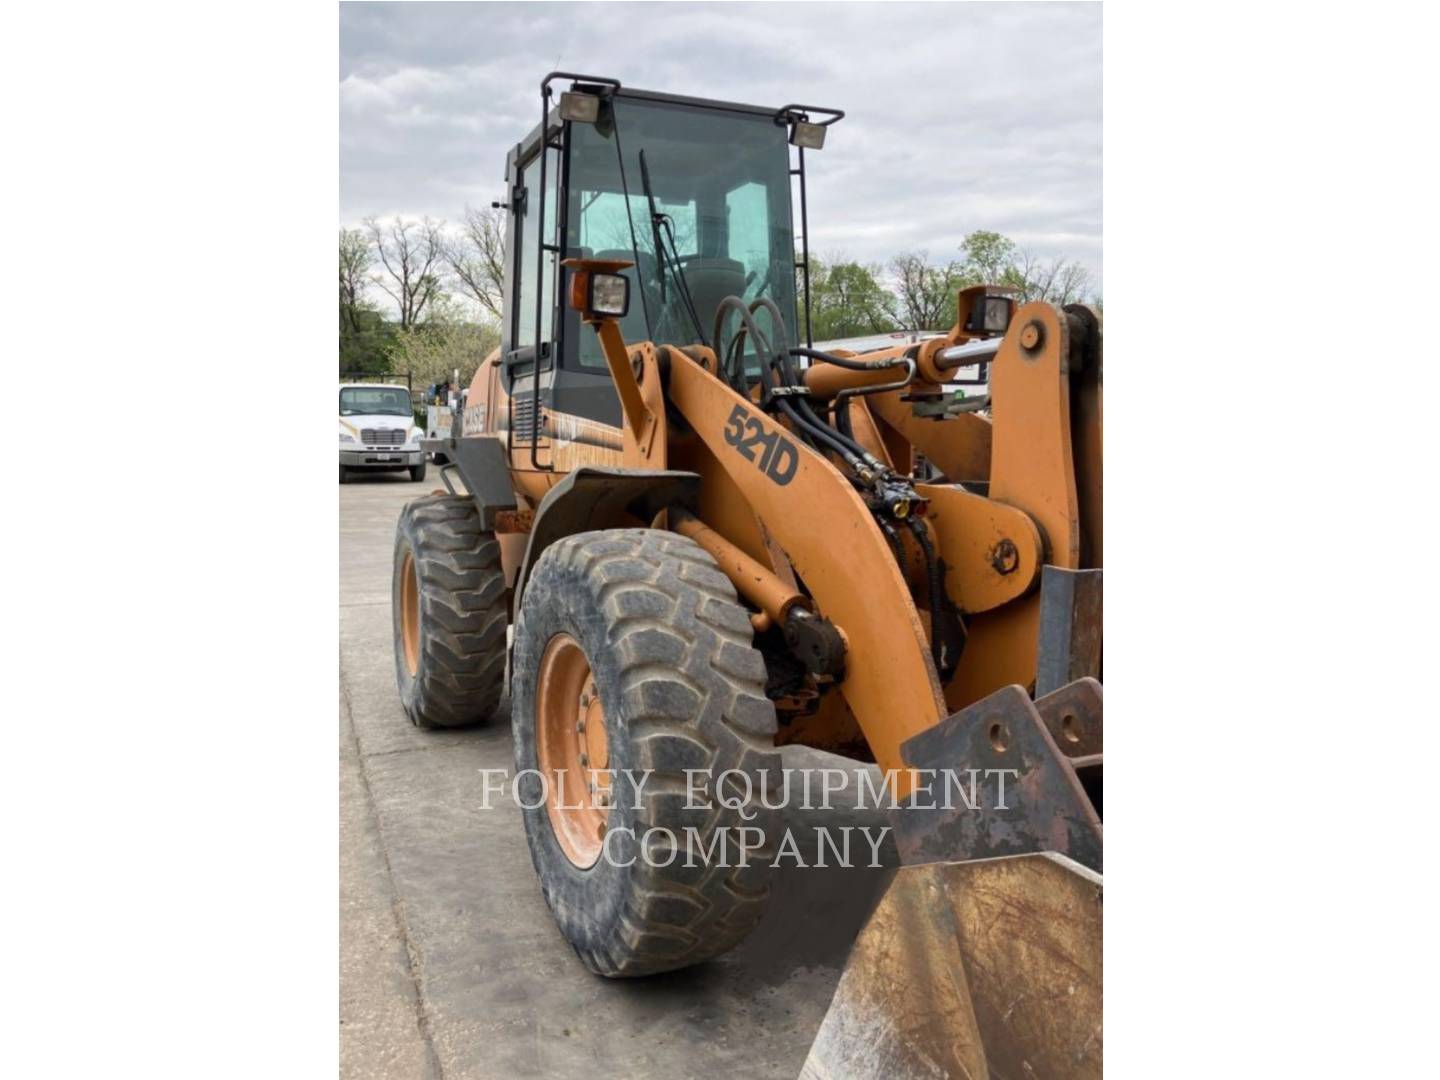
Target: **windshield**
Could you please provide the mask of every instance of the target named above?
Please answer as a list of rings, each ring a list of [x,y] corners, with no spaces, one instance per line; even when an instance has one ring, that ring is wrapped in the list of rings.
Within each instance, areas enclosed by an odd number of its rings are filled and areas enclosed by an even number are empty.
[[[571,124],[567,241],[570,256],[633,260],[631,312],[620,322],[625,339],[687,344],[711,339],[716,308],[724,297],[736,294],[748,303],[761,295],[772,299],[787,317],[790,343],[795,343],[794,237],[791,224],[789,154],[785,128],[768,116],[621,98],[608,105],[598,124]],[[604,360],[594,333],[578,334],[580,365],[603,369]],[[739,321],[732,317],[728,327],[733,334]]]
[[[340,415],[387,415],[412,416],[410,394],[407,390],[390,387],[348,387],[341,389],[339,401]]]

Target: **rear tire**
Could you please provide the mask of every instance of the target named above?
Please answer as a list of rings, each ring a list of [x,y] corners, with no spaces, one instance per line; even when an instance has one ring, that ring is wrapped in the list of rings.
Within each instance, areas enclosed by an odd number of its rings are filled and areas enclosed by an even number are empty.
[[[415,482],[422,482],[426,477],[427,467],[426,463],[423,459],[419,464],[409,468],[410,479]]]
[[[392,577],[392,616],[397,682],[404,711],[416,726],[429,729],[462,727],[484,722],[492,716],[502,695],[505,671],[507,618],[506,585],[498,541],[481,527],[478,510],[469,496],[431,495],[407,503],[397,523]]]
[[[647,975],[697,964],[732,949],[754,928],[764,913],[781,816],[758,802],[769,772],[770,791],[778,790],[780,760],[773,744],[777,716],[765,693],[765,662],[752,645],[752,625],[731,584],[708,554],[690,539],[661,530],[625,529],[577,534],[547,548],[525,587],[514,636],[512,691],[518,793],[530,848],[543,895],[565,937],[591,972],[610,977]],[[606,843],[593,845],[585,868],[565,853],[539,779],[539,738],[553,688],[540,695],[539,674],[555,670],[546,648],[567,648],[578,642],[589,670],[586,687],[598,691],[609,768],[615,772],[598,833]],[[729,810],[703,796],[687,808],[686,770],[708,770],[712,779],[733,768],[749,779],[750,801]],[[726,828],[728,855],[707,866],[701,846],[686,848],[687,826],[707,849]],[[742,866],[735,847],[739,827],[763,830]],[[672,864],[663,867],[670,841],[652,832],[647,861],[640,843],[653,829],[668,829],[676,839]],[[638,797],[624,770],[652,771]],[[738,775],[727,791],[744,794]]]

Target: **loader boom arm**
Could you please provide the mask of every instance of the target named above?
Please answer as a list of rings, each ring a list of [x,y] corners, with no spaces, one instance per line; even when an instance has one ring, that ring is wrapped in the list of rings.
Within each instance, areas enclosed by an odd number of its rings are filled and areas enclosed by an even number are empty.
[[[889,548],[865,503],[836,467],[696,363],[676,363],[669,372],[669,398],[748,499],[754,511],[781,546],[814,597],[818,610],[844,632],[851,661],[841,688],[882,770],[905,770],[899,744],[942,720],[946,712],[923,624]],[[897,778],[899,796],[909,794],[908,776],[902,772]]]

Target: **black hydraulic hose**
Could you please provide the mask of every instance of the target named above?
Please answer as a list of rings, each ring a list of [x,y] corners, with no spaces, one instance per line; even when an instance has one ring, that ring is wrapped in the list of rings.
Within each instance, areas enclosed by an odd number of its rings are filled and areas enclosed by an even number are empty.
[[[853,440],[854,436],[848,405],[848,401],[837,397],[833,410],[835,417],[835,426],[845,436]]]
[[[881,464],[852,438],[845,437],[831,425],[819,417],[804,397],[797,396],[793,405],[786,397],[777,396],[776,400],[786,415],[805,430],[809,431],[833,449],[855,470],[877,468]],[[796,387],[802,386],[788,356],[783,352],[777,352],[770,360],[771,369],[780,368],[781,385]]]
[[[782,396],[775,399],[780,409],[796,425],[797,430],[807,433],[825,443],[827,447],[836,453],[852,468],[858,470],[866,464],[849,448],[835,431],[822,423],[808,421],[788,398]]]
[[[852,435],[850,428],[849,402],[851,398],[888,392],[905,388],[912,382],[915,374],[915,362],[907,357],[900,360],[899,366],[906,368],[904,374],[899,378],[890,382],[841,389],[835,396],[834,405],[838,415],[843,419],[843,429],[847,435]]]
[[[925,559],[930,595],[930,639],[932,657],[938,673],[943,670],[943,645],[940,628],[940,623],[945,598],[942,573],[926,528],[920,520],[912,517],[906,520],[919,545]]]
[[[733,350],[735,341],[743,341],[747,331],[755,341],[758,356],[769,352],[769,340],[760,330],[751,312],[740,298],[729,295],[720,301],[716,311],[713,332],[718,363],[725,364],[724,379],[731,388],[742,394],[746,393],[743,362],[739,371],[731,371],[729,348],[721,352],[722,332],[727,315],[732,311],[738,312],[742,323],[741,329],[730,345]]]
[[[903,576],[905,569],[905,560],[902,543],[898,533],[890,522],[883,518],[877,517],[876,521],[889,545]]]
[[[822,441],[837,453],[854,469],[877,467],[879,463],[852,437],[839,431],[816,414],[805,397],[797,397],[795,405],[782,396],[776,398],[780,408],[797,426]],[[784,341],[785,323],[777,305],[769,298],[757,297],[748,308],[739,298],[731,296],[723,299],[717,308],[715,328],[715,342],[720,345],[720,332],[725,318],[731,310],[739,311],[743,325],[740,336],[748,332],[755,341],[758,356],[771,352],[771,341],[760,330],[754,319],[755,310],[762,307],[771,315],[773,331]],[[796,387],[804,386],[788,352],[775,349],[770,362],[772,370],[778,365],[782,385]],[[743,369],[735,373],[740,384],[744,385]],[[727,369],[726,376],[729,383],[732,372]],[[729,357],[724,357],[728,369]]]
[[[759,308],[763,308],[770,314],[777,348],[783,349],[787,335],[787,327],[779,308],[773,300],[768,297],[757,296],[748,307],[748,311],[753,315]]]
[[[914,369],[913,362],[906,356],[867,361],[837,356],[811,348],[797,347],[789,350],[789,356],[803,356],[816,361],[833,364],[847,370],[860,371],[884,370],[895,367],[905,367],[909,369],[904,379],[868,387],[849,388],[836,395],[835,408],[835,426],[842,436],[858,447],[849,415],[848,402],[850,397],[902,388],[913,379]]]
[[[832,364],[852,371],[866,371],[903,366],[906,360],[903,356],[876,360],[864,361],[857,358],[841,357],[806,347],[796,347],[789,350],[790,354]]]
[[[798,398],[800,411],[812,422],[825,430],[834,434],[836,438],[842,441],[856,457],[873,468],[879,466],[880,462],[852,437],[840,431],[820,418],[814,411],[810,404],[804,397]]]

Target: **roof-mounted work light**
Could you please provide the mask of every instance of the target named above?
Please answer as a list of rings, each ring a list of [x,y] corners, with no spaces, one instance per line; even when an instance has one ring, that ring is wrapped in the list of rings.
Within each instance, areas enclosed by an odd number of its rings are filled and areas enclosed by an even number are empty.
[[[789,141],[792,145],[805,149],[814,150],[820,150],[824,146],[826,130],[824,125],[809,122],[801,120],[795,120],[791,126]]]
[[[820,150],[824,146],[827,127],[844,117],[843,111],[797,104],[788,104],[776,111],[774,118],[777,124],[789,125],[789,143],[803,150]],[[812,119],[812,113],[823,114],[824,118],[817,122]]]
[[[560,94],[559,114],[563,120],[576,122],[591,123],[597,122],[599,116],[600,98],[596,95],[573,91],[565,91]]]

